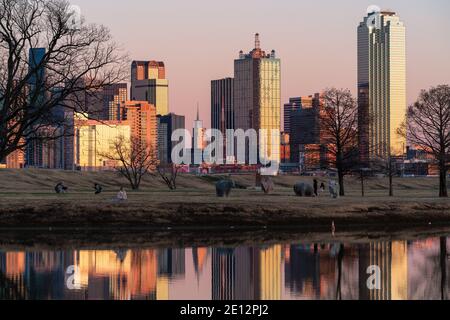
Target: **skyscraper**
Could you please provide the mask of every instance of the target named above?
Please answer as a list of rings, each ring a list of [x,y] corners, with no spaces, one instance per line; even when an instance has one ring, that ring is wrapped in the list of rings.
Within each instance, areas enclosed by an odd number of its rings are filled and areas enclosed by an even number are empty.
[[[107,120],[120,120],[120,103],[128,100],[127,97],[128,93],[127,84],[125,83],[119,83],[117,84],[109,85],[103,88],[103,95],[102,93],[103,99],[102,103],[103,105],[103,111],[100,119]]]
[[[289,102],[284,105],[284,113],[283,117],[284,125],[284,132],[291,135],[291,117],[292,113],[299,109],[303,106],[306,107],[318,107],[320,103],[320,93],[315,93],[314,95],[298,97],[289,98]]]
[[[359,144],[361,160],[366,161],[378,156],[385,158],[390,155],[403,155],[406,147],[406,140],[397,134],[397,130],[406,117],[406,45],[405,26],[396,13],[388,11],[370,12],[358,26],[358,97],[359,119]]]
[[[161,163],[164,164],[172,163],[171,154],[174,147],[178,143],[171,140],[173,132],[178,129],[185,129],[185,117],[181,115],[177,115],[173,113],[169,113],[168,115],[164,116],[157,115],[158,135],[158,158]]]
[[[299,106],[290,112],[290,118],[289,122],[290,128],[291,160],[295,163],[300,163],[302,170],[312,170],[323,169],[328,166],[331,156],[328,151],[327,145],[326,132],[324,129],[321,115],[322,109],[320,101],[320,94],[317,93],[314,95],[299,98],[295,98]]]
[[[169,111],[168,79],[166,79],[165,66],[163,62],[153,61],[133,61],[131,68],[131,100],[147,101],[155,106],[157,115],[167,115]]]
[[[211,128],[220,130],[225,137],[226,129],[234,129],[234,109],[233,104],[234,82],[234,78],[225,78],[223,79],[215,80],[211,81]]]
[[[281,100],[280,96],[281,88],[280,80],[281,76],[281,61],[277,58],[274,50],[269,54],[262,50],[260,46],[259,34],[255,34],[255,48],[246,55],[241,51],[239,57],[234,63],[234,98],[235,120],[235,128],[244,130],[253,129],[257,130],[264,129],[268,130],[267,142],[267,147],[260,143],[258,148],[260,161],[263,160],[266,162],[271,161],[280,162],[280,143],[281,121]],[[277,130],[278,142],[272,143],[270,135],[270,130]]]
[[[130,126],[132,138],[137,140],[156,156],[157,154],[157,127],[156,110],[154,106],[145,101],[127,101],[122,103],[120,108],[123,112],[122,119],[127,121]]]

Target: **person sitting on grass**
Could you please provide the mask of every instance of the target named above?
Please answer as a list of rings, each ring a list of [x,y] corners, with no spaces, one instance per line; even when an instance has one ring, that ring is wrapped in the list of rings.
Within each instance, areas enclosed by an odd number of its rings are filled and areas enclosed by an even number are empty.
[[[122,202],[127,200],[127,194],[124,188],[122,187],[121,186],[120,190],[117,195],[116,198],[117,201]]]
[[[95,191],[95,195],[97,195],[101,193],[103,189],[103,187],[97,183],[95,183],[94,187]]]
[[[55,189],[54,187],[56,193],[59,194],[66,193],[68,189],[62,182],[59,182],[55,187]]]
[[[320,189],[321,193],[325,192],[325,185],[323,181],[320,186]]]

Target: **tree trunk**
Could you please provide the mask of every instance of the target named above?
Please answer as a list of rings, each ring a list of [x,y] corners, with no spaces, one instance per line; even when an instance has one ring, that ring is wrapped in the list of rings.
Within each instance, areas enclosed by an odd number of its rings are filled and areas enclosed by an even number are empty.
[[[443,165],[441,162],[440,167],[440,177],[439,190],[440,188],[439,196],[442,197],[448,197],[447,186],[447,171],[445,167],[445,162]]]
[[[343,174],[341,169],[338,169],[339,188],[340,190],[340,196],[345,196],[344,181],[344,174]]]

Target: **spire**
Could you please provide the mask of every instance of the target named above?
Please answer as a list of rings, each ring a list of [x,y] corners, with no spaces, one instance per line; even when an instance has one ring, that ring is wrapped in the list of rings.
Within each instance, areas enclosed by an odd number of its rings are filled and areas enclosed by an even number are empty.
[[[199,121],[200,120],[199,113],[199,104],[197,101],[197,115],[196,120]]]
[[[260,49],[261,46],[260,45],[259,33],[256,33],[255,36],[255,49]]]

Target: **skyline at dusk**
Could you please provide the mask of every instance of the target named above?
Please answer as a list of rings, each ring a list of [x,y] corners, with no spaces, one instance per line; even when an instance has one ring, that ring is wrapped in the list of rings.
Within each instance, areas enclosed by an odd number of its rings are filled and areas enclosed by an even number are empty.
[[[85,300],[143,300],[149,317],[176,319],[297,319],[310,300],[314,315],[328,311],[335,316],[341,303],[320,307],[325,301],[410,301],[435,300],[450,301],[450,85],[450,1],[389,0],[240,0],[217,1],[205,0],[95,1],[79,0],[0,0],[0,251],[0,301]],[[127,306],[95,308],[100,311],[128,314]],[[49,314],[48,304],[41,312],[33,307],[33,313]],[[15,303],[11,305],[11,312],[23,311]]]
[[[450,72],[450,44],[445,33],[450,28],[450,22],[445,15],[450,7],[448,2],[439,0],[428,3],[421,1],[357,1],[349,0],[336,3],[332,1],[323,1],[319,3],[279,1],[259,1],[257,6],[251,3],[238,3],[233,0],[222,3],[199,1],[155,1],[144,3],[134,0],[128,1],[126,6],[115,0],[105,3],[74,0],[73,4],[78,5],[88,22],[100,23],[110,28],[114,38],[128,53],[131,60],[156,60],[165,62],[170,88],[170,111],[186,115],[186,124],[189,128],[195,118],[197,101],[200,105],[200,115],[206,127],[210,126],[210,80],[233,76],[233,62],[240,50],[246,52],[252,49],[254,33],[259,32],[261,36],[261,45],[267,50],[275,49],[282,62],[281,104],[288,102],[289,97],[308,94],[333,86],[351,89],[356,94],[356,30],[369,5],[373,4],[399,13],[407,28],[407,102],[412,104],[421,90],[440,83],[447,83]],[[147,18],[149,23],[141,24]],[[125,8],[129,14],[123,15]]]

